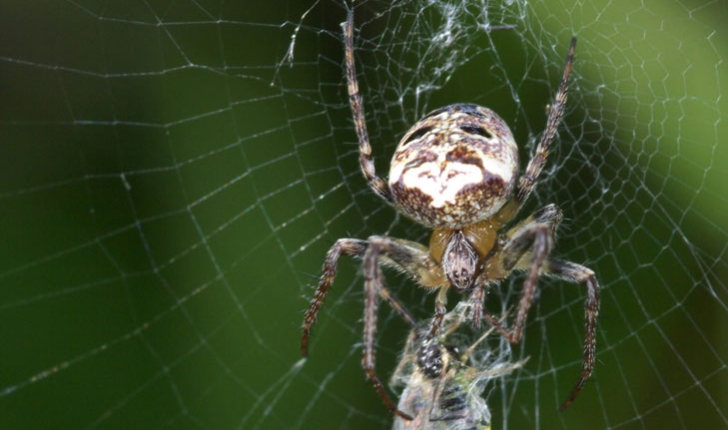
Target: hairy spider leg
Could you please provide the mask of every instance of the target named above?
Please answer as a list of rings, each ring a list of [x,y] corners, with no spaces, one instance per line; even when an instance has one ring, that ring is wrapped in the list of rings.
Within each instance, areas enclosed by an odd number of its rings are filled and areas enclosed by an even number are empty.
[[[516,343],[520,341],[527,314],[533,300],[539,277],[545,262],[553,246],[555,231],[563,217],[562,213],[555,205],[551,204],[538,211],[511,229],[504,235],[505,243],[499,257],[489,262],[485,271],[489,279],[499,279],[511,273],[514,269],[527,270],[528,274],[524,282],[513,328],[509,333],[491,316],[486,314],[487,321],[497,327],[510,343]]]
[[[549,148],[555,136],[555,134],[563,114],[567,98],[568,83],[573,63],[577,39],[572,37],[563,73],[558,92],[555,97],[554,103],[550,107],[546,128],[537,147],[534,155],[529,162],[525,173],[520,177],[518,189],[516,196],[519,206],[523,204],[530,195],[534,187],[535,182],[539,175],[546,161]]]
[[[379,236],[372,236],[367,241],[348,238],[338,240],[327,253],[320,282],[305,314],[300,347],[303,356],[308,357],[308,344],[313,324],[329,290],[336,276],[338,260],[342,254],[364,259],[365,295],[364,318],[364,340],[363,365],[365,372],[387,407],[396,414],[406,419],[412,419],[398,410],[387,394],[375,372],[374,343],[376,328],[376,314],[378,307],[378,297],[383,298],[414,328],[417,324],[401,303],[392,296],[384,284],[380,263],[397,268],[408,274],[423,287],[435,288],[441,285],[445,278],[441,271],[424,246],[415,242]]]
[[[509,238],[502,251],[502,260],[491,262],[492,266],[486,269],[486,273],[496,277],[503,273],[508,274],[514,269],[528,271],[519,302],[516,319],[511,331],[507,330],[486,311],[485,316],[489,323],[495,327],[512,343],[520,341],[528,312],[532,303],[536,288],[539,274],[550,275],[584,285],[587,293],[585,304],[585,328],[584,351],[581,375],[570,395],[560,407],[560,411],[564,411],[576,398],[593,371],[595,360],[594,356],[596,344],[596,321],[600,305],[599,286],[594,273],[591,269],[575,263],[548,258],[553,239],[557,228],[562,219],[562,212],[554,205],[547,205],[507,232],[505,236]]]
[[[360,164],[361,170],[370,187],[374,190],[376,194],[391,204],[393,200],[387,181],[376,174],[375,165],[372,156],[372,149],[369,140],[366,124],[366,119],[361,96],[359,92],[358,83],[356,76],[356,69],[354,53],[354,42],[353,38],[354,24],[354,14],[353,7],[350,7],[347,14],[347,21],[343,24],[344,28],[346,70],[347,84],[350,105],[359,142],[360,158]]]
[[[600,289],[594,272],[590,269],[586,267],[572,262],[550,259],[546,265],[547,273],[570,281],[579,283],[587,287],[587,295],[585,307],[585,334],[583,358],[581,375],[570,395],[558,409],[562,412],[568,408],[574,401],[593,372],[595,361],[596,335],[596,323],[600,305]]]

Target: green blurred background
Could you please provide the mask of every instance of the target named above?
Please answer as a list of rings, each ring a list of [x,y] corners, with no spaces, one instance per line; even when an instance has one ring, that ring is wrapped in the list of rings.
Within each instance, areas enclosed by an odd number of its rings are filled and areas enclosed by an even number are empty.
[[[309,362],[299,363],[299,327],[326,251],[337,238],[388,234],[425,241],[428,232],[397,215],[371,195],[357,168],[357,150],[343,83],[340,27],[345,11],[338,2],[321,1],[301,20],[313,1],[135,1],[0,1],[0,306],[0,428],[362,429],[389,428],[391,418],[360,369],[362,282],[356,262],[341,260],[340,275],[315,329]],[[728,30],[728,7],[724,1],[621,1],[460,4],[434,3],[417,16],[421,3],[367,1],[357,9],[357,57],[378,169],[383,173],[395,142],[419,115],[443,104],[466,101],[490,106],[510,122],[526,159],[545,122],[544,108],[555,91],[570,35],[580,36],[567,116],[544,179],[528,209],[556,201],[566,215],[556,253],[595,269],[603,286],[596,373],[572,408],[561,415],[555,410],[572,387],[580,365],[584,292],[564,282],[545,282],[516,355],[532,357],[526,367],[504,382],[508,396],[489,390],[495,428],[578,428],[663,429],[728,428],[728,142]],[[408,328],[384,307],[380,313],[378,364],[380,377],[387,379],[404,344]],[[431,315],[431,300],[404,278],[388,273],[389,286],[420,317]],[[441,11],[453,19],[452,43],[432,39],[435,29],[448,24]],[[493,24],[513,25],[514,29],[483,31],[483,10]],[[515,299],[505,284],[489,303]],[[283,61],[294,33],[293,61]]]

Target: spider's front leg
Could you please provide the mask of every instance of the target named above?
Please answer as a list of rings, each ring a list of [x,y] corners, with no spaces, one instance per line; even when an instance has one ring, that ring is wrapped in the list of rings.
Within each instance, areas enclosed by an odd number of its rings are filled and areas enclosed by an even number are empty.
[[[515,322],[511,331],[506,331],[500,323],[486,313],[485,318],[502,333],[513,344],[520,340],[528,311],[532,303],[539,274],[546,274],[584,285],[588,291],[585,303],[585,334],[581,375],[575,387],[565,402],[559,408],[563,412],[576,398],[593,371],[595,359],[596,335],[596,322],[600,304],[599,286],[594,273],[591,269],[575,263],[548,258],[556,229],[562,218],[561,212],[555,205],[550,205],[530,216],[527,220],[505,233],[509,240],[504,247],[499,258],[493,263],[502,274],[506,274],[515,269],[529,270],[524,284]]]
[[[318,313],[325,299],[327,293],[333,283],[337,273],[337,265],[339,258],[342,254],[357,257],[363,257],[367,248],[367,242],[362,240],[346,238],[337,240],[327,253],[323,267],[323,272],[317,289],[305,314],[302,330],[302,335],[300,345],[301,353],[303,357],[308,357],[308,344],[312,327],[316,319]]]
[[[387,407],[395,414],[407,420],[412,420],[412,417],[398,409],[387,393],[383,385],[377,376],[375,370],[375,365],[374,346],[378,305],[378,297],[382,291],[387,291],[383,280],[383,276],[379,262],[379,254],[384,250],[376,240],[374,243],[370,243],[365,254],[364,259],[365,295],[364,318],[364,346],[363,351],[362,366],[368,378]]]
[[[400,302],[391,295],[385,286],[380,263],[402,270],[423,286],[438,286],[443,283],[445,278],[436,262],[432,259],[426,247],[415,242],[378,236],[371,236],[368,241],[347,238],[338,240],[327,254],[320,283],[305,315],[301,340],[301,352],[303,356],[308,356],[308,344],[313,324],[329,290],[336,276],[338,260],[342,254],[362,258],[364,262],[365,294],[363,367],[367,376],[388,408],[394,413],[410,421],[412,418],[398,410],[387,394],[375,371],[374,345],[378,304],[379,296],[386,301],[414,328],[417,324]]]
[[[437,264],[431,257],[427,248],[417,243],[403,240],[379,236],[373,236],[368,239],[368,247],[364,256],[365,298],[364,323],[364,349],[362,365],[367,376],[388,408],[394,413],[407,420],[413,420],[410,416],[398,409],[388,396],[380,380],[376,375],[374,349],[378,303],[378,297],[382,296],[392,304],[391,298],[385,285],[380,263],[398,268],[408,274],[424,287],[443,284],[445,277]],[[418,326],[411,320],[413,327]]]
[[[600,289],[594,272],[590,269],[581,265],[567,261],[553,260],[548,260],[546,268],[546,272],[550,274],[572,282],[577,282],[587,287],[587,298],[585,304],[585,328],[584,351],[582,366],[581,375],[570,395],[558,409],[562,412],[574,401],[593,371],[595,360],[596,336],[596,322],[600,305]]]
[[[502,249],[488,262],[484,274],[489,279],[503,279],[515,269],[527,270],[528,273],[523,286],[515,320],[511,331],[508,331],[486,311],[485,317],[491,325],[495,326],[512,344],[520,341],[528,312],[533,301],[540,272],[545,268],[545,263],[552,248],[556,229],[563,218],[561,211],[553,203],[538,211],[508,231],[504,236],[505,244]]]
[[[360,258],[364,258],[370,243],[364,240],[349,238],[338,239],[327,253],[323,267],[323,272],[319,284],[306,312],[302,329],[300,348],[302,356],[308,357],[308,344],[312,327],[316,320],[319,311],[336,276],[338,260],[342,254]],[[412,327],[418,326],[413,317],[411,317],[402,304],[385,289],[381,289],[380,294]],[[394,247],[402,255],[398,257],[404,264],[417,259],[410,254],[420,252],[421,245],[412,242],[402,241],[401,245]],[[412,246],[407,247],[406,242]],[[410,250],[413,245],[417,247]],[[409,263],[411,267],[415,263]]]

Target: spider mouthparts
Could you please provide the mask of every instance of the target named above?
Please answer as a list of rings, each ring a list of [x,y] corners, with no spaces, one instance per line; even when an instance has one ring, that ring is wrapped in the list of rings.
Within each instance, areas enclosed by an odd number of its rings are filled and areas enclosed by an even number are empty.
[[[466,291],[470,288],[471,284],[470,280],[468,278],[468,273],[464,268],[459,275],[453,274],[454,278],[450,278],[451,284],[458,292],[462,292]]]

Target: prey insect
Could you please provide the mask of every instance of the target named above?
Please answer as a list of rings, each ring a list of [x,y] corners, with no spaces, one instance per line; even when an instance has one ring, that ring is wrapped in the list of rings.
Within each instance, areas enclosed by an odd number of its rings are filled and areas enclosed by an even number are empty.
[[[465,302],[460,302],[454,309],[445,315],[441,331],[434,338],[429,335],[429,327],[420,327],[411,332],[401,360],[390,382],[394,386],[404,386],[398,405],[399,409],[413,417],[411,422],[395,416],[393,429],[446,430],[464,429],[475,430],[491,430],[491,413],[482,394],[489,381],[504,376],[523,365],[525,360],[513,364],[502,358],[510,354],[497,354],[487,343],[494,331],[493,327],[473,342],[467,342],[474,337],[457,332],[470,314],[471,306]]]

